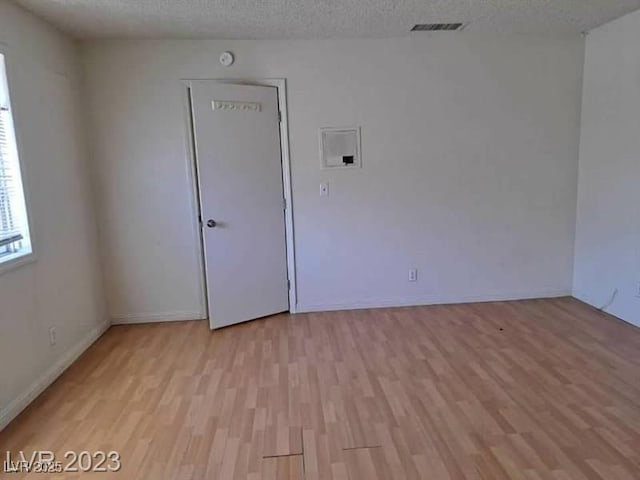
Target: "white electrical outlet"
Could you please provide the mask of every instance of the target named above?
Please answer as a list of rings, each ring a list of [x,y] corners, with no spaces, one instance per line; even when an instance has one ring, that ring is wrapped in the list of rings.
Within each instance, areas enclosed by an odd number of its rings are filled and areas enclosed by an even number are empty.
[[[408,274],[408,281],[411,282],[417,282],[418,278],[418,270],[415,268],[410,268]]]
[[[57,331],[55,326],[51,326],[49,330],[49,341],[51,346],[56,345],[57,339]]]

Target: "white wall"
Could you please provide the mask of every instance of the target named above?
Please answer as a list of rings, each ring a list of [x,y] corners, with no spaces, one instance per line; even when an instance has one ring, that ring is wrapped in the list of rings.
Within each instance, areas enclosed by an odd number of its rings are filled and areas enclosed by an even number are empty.
[[[96,41],[85,44],[84,52],[94,145],[94,164],[99,185],[100,233],[106,270],[108,305],[116,321],[203,316],[194,220],[181,78],[287,78],[288,90],[299,309],[306,310],[348,307],[550,296],[570,293],[572,281],[582,68],[584,41],[578,36],[550,38],[429,34],[410,38],[312,41]],[[319,169],[317,130],[320,126],[362,126],[363,170],[330,172]],[[237,62],[232,68],[220,67],[216,58],[227,48],[236,54]],[[419,282],[407,283],[408,267],[419,268]],[[319,198],[319,183],[330,183],[330,198]]]
[[[616,288],[618,292],[607,311],[640,327],[640,78],[640,12],[636,12],[590,32],[587,38],[580,152],[579,193],[574,286],[574,296],[600,308],[609,303]]]
[[[106,327],[96,251],[96,235],[87,176],[85,149],[79,107],[79,68],[77,48],[73,43],[39,20],[7,1],[0,0],[0,41],[5,52],[24,177],[30,193],[30,210],[37,261],[0,274],[0,430],[15,415]],[[57,345],[50,347],[48,329],[55,325],[57,329]]]

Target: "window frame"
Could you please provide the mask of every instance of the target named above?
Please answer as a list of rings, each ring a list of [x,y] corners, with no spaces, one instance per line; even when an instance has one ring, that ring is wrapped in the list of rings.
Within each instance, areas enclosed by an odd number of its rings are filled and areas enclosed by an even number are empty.
[[[19,267],[33,263],[37,260],[36,249],[36,241],[34,233],[33,218],[27,176],[28,176],[25,165],[23,161],[23,152],[18,115],[15,110],[15,97],[12,85],[18,83],[13,81],[12,74],[12,69],[9,64],[11,55],[9,47],[4,43],[0,41],[0,53],[3,57],[7,84],[9,109],[13,123],[18,161],[20,172],[22,191],[24,197],[31,250],[31,252],[4,261],[0,261],[0,276]]]

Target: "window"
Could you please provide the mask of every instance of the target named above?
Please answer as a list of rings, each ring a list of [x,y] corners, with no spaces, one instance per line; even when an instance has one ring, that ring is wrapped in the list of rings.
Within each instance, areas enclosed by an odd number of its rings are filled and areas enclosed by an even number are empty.
[[[9,94],[4,54],[0,53],[0,266],[17,259],[32,254],[32,249],[22,181]]]

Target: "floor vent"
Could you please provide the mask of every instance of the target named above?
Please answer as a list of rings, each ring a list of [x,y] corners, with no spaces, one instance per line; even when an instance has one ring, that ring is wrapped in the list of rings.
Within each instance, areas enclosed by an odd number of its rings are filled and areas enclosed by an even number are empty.
[[[460,31],[467,25],[463,23],[434,23],[432,24],[416,24],[410,31]]]

